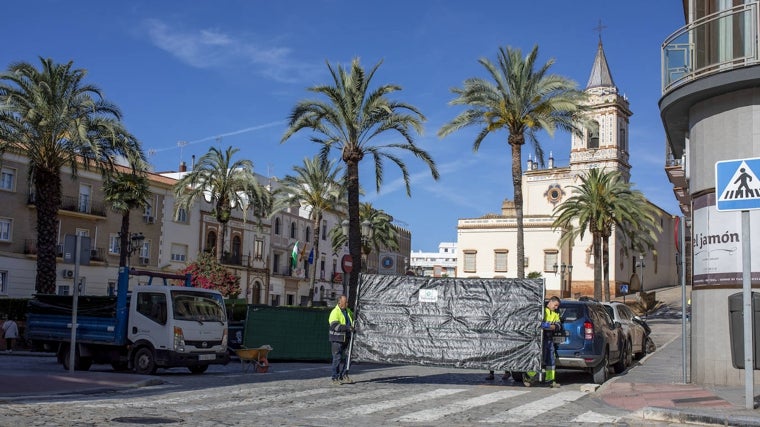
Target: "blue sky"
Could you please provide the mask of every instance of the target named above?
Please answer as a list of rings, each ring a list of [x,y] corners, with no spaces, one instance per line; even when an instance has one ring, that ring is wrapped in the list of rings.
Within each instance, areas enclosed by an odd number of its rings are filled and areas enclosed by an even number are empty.
[[[426,116],[425,131],[415,141],[434,158],[442,177],[434,182],[425,164],[404,154],[412,179],[412,197],[407,197],[397,166],[386,164],[381,192],[375,193],[373,164],[366,158],[360,165],[362,186],[368,191],[364,200],[389,213],[412,232],[412,251],[437,251],[439,241],[456,241],[457,220],[499,212],[502,201],[513,196],[506,131],[489,136],[476,154],[472,150],[474,131],[463,131],[441,139],[436,136],[438,129],[462,110],[448,105],[452,87],[459,87],[467,77],[486,77],[485,69],[476,61],[483,56],[494,62],[500,45],[521,48],[525,53],[538,44],[541,64],[554,57],[553,71],[586,86],[600,35],[594,28],[601,22],[604,48],[616,86],[628,97],[633,114],[629,128],[633,184],[656,204],[672,214],[680,214],[664,170],[665,138],[657,104],[661,94],[660,45],[669,35],[684,25],[680,1],[643,0],[634,2],[600,0],[531,2],[508,0],[429,1],[389,0],[378,2],[338,0],[281,1],[33,1],[4,3],[0,68],[22,60],[37,65],[41,56],[89,70],[86,82],[100,86],[106,98],[121,108],[127,128],[139,138],[155,171],[176,170],[180,161],[202,156],[212,145],[239,147],[239,156],[253,161],[257,174],[282,177],[319,150],[305,130],[280,144],[290,110],[299,100],[311,97],[308,86],[331,83],[325,62],[347,64],[358,56],[366,69],[383,60],[373,81],[378,84],[394,83],[404,88],[392,97],[416,106]],[[540,140],[545,152],[552,152],[558,167],[568,164],[570,137],[564,133]],[[395,136],[388,135],[377,142],[393,142]],[[526,160],[531,150],[528,145],[523,151]]]

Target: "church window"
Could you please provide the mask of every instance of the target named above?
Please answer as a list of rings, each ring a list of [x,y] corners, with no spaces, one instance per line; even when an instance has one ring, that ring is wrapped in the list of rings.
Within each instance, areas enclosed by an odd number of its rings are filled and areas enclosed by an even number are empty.
[[[595,149],[599,148],[599,123],[593,120],[587,129],[587,149]]]
[[[555,267],[558,263],[558,250],[544,250],[544,272],[556,272]]]
[[[624,128],[620,128],[619,133],[619,140],[618,145],[620,150],[624,152],[628,151],[627,150],[626,131]]]

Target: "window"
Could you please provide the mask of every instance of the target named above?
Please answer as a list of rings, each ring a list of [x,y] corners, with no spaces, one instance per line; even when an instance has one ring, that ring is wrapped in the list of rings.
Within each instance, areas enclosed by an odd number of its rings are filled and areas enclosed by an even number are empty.
[[[619,140],[618,144],[619,150],[624,152],[627,151],[626,130],[622,127],[619,131]]]
[[[139,250],[140,264],[146,265],[149,264],[150,260],[150,249],[151,243],[147,239],[143,241],[142,245]]]
[[[215,252],[215,248],[217,237],[216,233],[213,231],[209,231],[207,235],[206,242],[205,251],[209,253],[213,253]]]
[[[599,123],[595,121],[592,121],[587,130],[587,149],[595,149],[599,148]]]
[[[311,240],[311,231],[310,227],[306,227],[305,232],[305,240],[306,242],[310,242]]]
[[[187,212],[185,208],[181,207],[177,209],[175,221],[181,223],[187,223]]]
[[[499,272],[504,272],[508,271],[508,264],[507,262],[508,250],[504,249],[498,249],[494,251],[494,271]]]
[[[274,231],[275,235],[280,235],[281,233],[281,223],[280,218],[276,218],[275,221],[274,227]]]
[[[295,221],[293,222],[291,222],[290,231],[290,236],[291,238],[295,238],[296,236],[296,225]]]
[[[263,258],[263,248],[264,244],[263,240],[259,239],[257,239],[254,244],[254,258],[257,260],[262,260]]]
[[[187,253],[187,245],[175,244],[173,243],[171,246],[171,261],[182,262],[186,261]]]
[[[273,253],[273,259],[272,272],[273,274],[277,274],[279,273],[280,255],[279,253],[275,253],[274,255]]]
[[[4,270],[0,271],[0,294],[7,295],[8,291],[8,271]]]
[[[144,217],[151,217],[153,216],[153,212],[152,205],[149,201],[145,206],[144,209]]]
[[[160,293],[142,292],[138,294],[137,303],[137,307],[136,311],[141,314],[159,324],[166,324],[167,318],[167,307],[166,296]]]
[[[4,168],[0,169],[0,189],[8,191],[15,191],[15,183],[16,169]]]
[[[464,253],[464,268],[463,266],[465,272],[476,272],[476,257],[477,251],[471,250],[465,250]]]
[[[558,251],[554,250],[544,251],[544,272],[554,272],[555,265],[558,265]]]
[[[4,241],[8,242],[11,241],[12,235],[12,219],[8,218],[0,218],[0,241]]]
[[[322,240],[326,240],[327,234],[327,222],[323,220],[322,223],[321,232],[321,236]]]
[[[116,233],[111,233],[109,236],[109,245],[108,250],[109,254],[120,254],[120,236]]]
[[[70,286],[68,285],[59,285],[57,291],[57,295],[61,296],[65,296],[70,295]]]
[[[287,305],[290,306],[296,305],[295,304],[295,295],[291,294],[287,294],[286,296],[287,300]]]
[[[90,212],[91,193],[92,189],[90,185],[81,184],[79,188],[79,197],[78,212],[86,213]]]

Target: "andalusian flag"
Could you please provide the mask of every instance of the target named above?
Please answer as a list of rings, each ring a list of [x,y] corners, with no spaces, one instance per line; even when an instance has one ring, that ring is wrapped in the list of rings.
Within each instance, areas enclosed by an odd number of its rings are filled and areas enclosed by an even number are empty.
[[[297,265],[298,257],[299,253],[298,248],[298,241],[296,241],[293,248],[292,253],[292,266],[294,269]]]

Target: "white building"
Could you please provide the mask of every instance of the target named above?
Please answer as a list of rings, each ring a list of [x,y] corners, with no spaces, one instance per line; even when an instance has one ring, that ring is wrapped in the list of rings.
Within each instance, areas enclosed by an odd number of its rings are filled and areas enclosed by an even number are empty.
[[[412,272],[419,276],[438,277],[456,277],[457,259],[457,242],[440,242],[438,248],[438,252],[425,252],[421,251],[415,252],[411,252],[411,258],[410,267]]]

